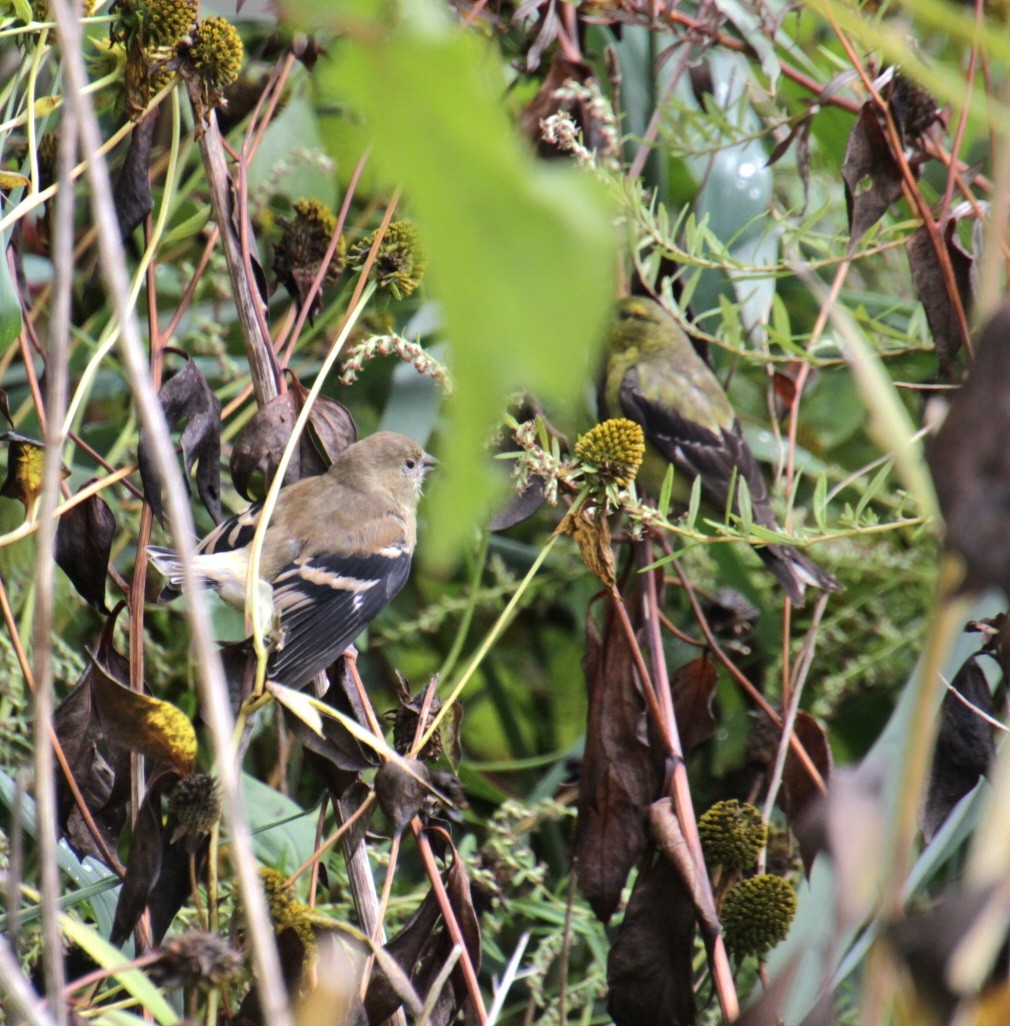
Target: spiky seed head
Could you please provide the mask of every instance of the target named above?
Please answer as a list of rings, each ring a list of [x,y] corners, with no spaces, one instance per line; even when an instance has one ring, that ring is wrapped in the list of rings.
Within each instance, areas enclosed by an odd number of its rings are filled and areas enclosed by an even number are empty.
[[[389,224],[380,244],[370,275],[381,288],[387,289],[396,300],[404,299],[413,293],[419,285],[423,276],[426,260],[416,227],[410,222],[401,220]],[[351,254],[351,264],[355,270],[362,270],[377,235],[377,230],[353,247]]]
[[[576,455],[597,473],[622,487],[627,487],[634,479],[645,455],[645,439],[642,426],[626,418],[613,418],[596,425],[577,440],[575,447]]]
[[[179,935],[169,940],[160,951],[158,959],[150,968],[150,973],[157,983],[166,987],[215,987],[237,980],[244,964],[241,954],[224,938],[216,934],[194,930]]]
[[[244,59],[244,46],[236,28],[226,19],[219,16],[211,16],[197,22],[191,34],[190,61],[200,79],[210,88],[215,91],[223,90],[238,78]]]
[[[209,832],[220,817],[221,803],[216,781],[209,774],[197,772],[179,781],[169,797],[169,809],[182,827],[192,834],[200,834]]]
[[[751,804],[732,799],[717,803],[704,813],[697,824],[707,862],[711,865],[720,865],[728,869],[750,870],[755,866],[759,855],[767,840],[767,827],[758,809]]]
[[[727,945],[734,954],[740,958],[750,955],[762,957],[785,938],[795,914],[797,903],[795,891],[787,881],[771,874],[762,874],[741,881],[730,888],[723,900],[720,916]]]
[[[190,33],[197,21],[198,15],[198,0],[146,0],[143,9],[143,40],[146,45],[156,47],[173,47]]]
[[[399,754],[404,755],[409,751],[414,741],[423,701],[423,695],[412,696],[408,699],[403,700],[395,712],[393,731],[394,746]],[[436,761],[444,750],[440,728],[432,736],[422,750],[417,754],[421,760]],[[436,697],[432,702],[425,720],[425,730],[441,709],[441,701]]]
[[[278,278],[285,282],[300,274],[314,275],[325,255],[337,224],[337,219],[328,205],[318,199],[300,199],[294,203],[294,217],[284,223],[282,235],[275,248],[274,261],[274,271]],[[346,241],[341,237],[327,272],[327,279],[335,279],[342,267],[346,256]]]

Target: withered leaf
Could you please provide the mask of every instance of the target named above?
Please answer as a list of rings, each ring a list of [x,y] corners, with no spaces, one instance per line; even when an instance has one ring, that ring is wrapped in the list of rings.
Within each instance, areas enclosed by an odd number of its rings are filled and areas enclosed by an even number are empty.
[[[981,714],[992,716],[992,696],[989,684],[975,657],[971,657],[960,668],[950,685],[965,701],[948,691],[942,702],[939,728],[923,820],[923,834],[926,841],[930,841],[959,801],[970,792],[987,772],[995,756],[994,727]]]
[[[126,817],[125,804],[114,810],[108,805],[115,783],[114,770],[98,749],[102,734],[92,701],[88,667],[79,682],[54,711],[54,728],[74,780],[110,852],[114,852]],[[106,863],[105,856],[88,829],[76,804],[75,797],[61,772],[57,779],[58,820],[61,834],[80,858],[90,855],[102,864]]]
[[[89,855],[116,872],[120,868],[115,855],[119,837],[126,820],[126,810],[130,795],[130,752],[105,739],[92,692],[92,684],[97,669],[89,662],[76,685],[54,712],[54,728],[74,780],[115,864],[110,864],[85,823],[68,783],[62,772],[57,777],[58,818],[62,835],[81,858]],[[113,647],[112,641],[117,617],[123,607],[120,603],[107,619],[100,635],[97,647],[98,656],[118,674],[128,675],[128,663]],[[104,743],[104,754],[99,748]]]
[[[195,465],[197,489],[204,506],[216,522],[221,521],[220,476],[220,419],[221,405],[193,360],[186,354],[174,349],[165,350],[185,357],[185,366],[163,385],[159,393],[159,398],[169,429],[173,429],[186,419],[181,438],[187,488]],[[163,519],[160,476],[155,462],[150,439],[142,432],[138,449],[138,459],[145,495],[159,521]]]
[[[844,183],[850,235],[848,251],[850,256],[866,232],[880,219],[890,206],[901,194],[902,176],[872,101],[868,99],[861,109],[848,140],[841,173]]]
[[[161,869],[162,844],[160,788],[152,787],[147,793],[138,811],[134,827],[129,858],[126,865],[126,875],[120,892],[109,942],[118,948],[127,940],[147,905],[149,895],[157,882]]]
[[[358,742],[343,723],[331,716],[322,716],[322,738],[295,716],[285,711],[285,722],[305,747],[330,763],[339,770],[351,771],[354,775],[375,765],[375,757]],[[353,718],[355,714],[339,682],[330,682],[328,690],[320,700],[342,713]]]
[[[616,583],[616,574],[610,535],[605,512],[599,508],[589,510],[582,507],[567,512],[556,529],[555,534],[564,534],[574,538],[587,569],[608,587]]]
[[[672,677],[671,684],[675,712],[684,757],[688,758],[697,746],[710,738],[714,732],[715,720],[712,711],[712,702],[718,681],[718,673],[714,663],[707,651],[703,655],[679,668]]]
[[[794,828],[821,794],[819,789],[795,751],[790,747],[786,758],[778,803]],[[797,713],[794,725],[794,736],[801,742],[826,785],[829,780],[832,767],[832,756],[825,731],[811,715],[801,710]],[[809,873],[817,849],[805,841],[804,835],[799,835],[800,847],[805,867]]]
[[[109,506],[100,495],[95,494],[62,515],[59,520],[55,540],[55,560],[84,599],[104,613],[109,613],[105,601],[105,583],[116,526],[115,518]]]
[[[236,488],[244,498],[251,500],[262,498],[271,482],[307,393],[296,378],[289,390],[269,402],[256,413],[236,439],[230,461],[230,471]],[[323,473],[338,455],[357,438],[356,426],[345,406],[335,400],[320,395],[313,406],[308,423],[286,473],[285,483],[290,484],[303,478]]]
[[[426,784],[430,778],[428,769],[419,759],[406,760],[406,767],[391,760],[384,763],[377,771],[374,782],[376,798],[380,808],[393,823],[395,832],[400,833],[420,811],[423,801],[430,791]]]
[[[927,229],[923,225],[906,241],[906,248],[914,285],[924,309],[937,354],[941,373],[945,373],[966,341],[934,247]],[[950,217],[939,227],[942,242],[949,258],[960,305],[966,316],[970,313],[972,302],[971,274],[973,259],[961,246],[956,233],[956,219]]]
[[[578,868],[579,885],[597,917],[606,923],[617,907],[626,878],[646,847],[646,812],[659,793],[663,762],[659,749],[650,744],[645,703],[636,682],[630,650],[609,600],[602,635],[589,614],[586,621],[587,643],[583,666],[590,694],[585,749],[580,776],[575,852]]]
[[[99,662],[97,658],[91,657],[95,672],[91,677],[94,700],[100,716],[103,730],[110,742],[149,758],[155,766],[174,769],[180,776],[187,776],[196,765],[197,742],[192,723],[180,710],[170,703],[130,689],[116,677],[114,669]]]
[[[654,1026],[660,1022],[669,1026],[692,1026],[696,1021],[692,961],[696,920],[693,899],[678,870],[656,852],[649,852],[644,859],[619,932],[608,957],[608,976],[609,992],[607,1009],[616,1026]]]
[[[416,992],[426,999],[454,945],[442,919],[437,900],[430,890],[415,913],[399,933],[390,940],[384,949],[407,974]],[[472,902],[469,883],[463,864],[453,848],[453,865],[442,875],[450,904],[461,930],[467,954],[475,969],[479,968],[481,960],[481,940],[479,926]],[[403,998],[384,971],[380,959],[369,983],[365,1001],[369,1022],[376,1025],[389,1017],[400,1005]],[[446,1026],[453,1021],[466,995],[466,988],[458,965],[451,975],[449,984],[443,988],[428,1019],[435,1026]]]
[[[8,392],[0,387],[0,415],[13,427],[13,422],[10,411]]]
[[[926,441],[926,455],[947,529],[946,544],[965,559],[964,591],[979,591],[993,586],[1010,593],[1010,447],[1006,446],[1010,431],[1010,302],[1006,300],[982,331],[968,376],[955,397],[944,422],[935,437]]]
[[[504,531],[524,521],[535,514],[545,502],[544,479],[534,474],[520,492],[512,496],[505,505],[490,521],[487,529],[493,533]]]
[[[150,915],[152,942],[159,944],[172,924],[176,915],[191,896],[190,861],[190,850],[184,840],[174,841],[175,825],[171,818],[161,835],[161,866],[157,880],[148,897],[147,905]],[[210,842],[208,835],[203,835],[194,846],[193,857],[196,873],[199,880],[206,860]],[[169,779],[175,780],[173,773]]]
[[[157,111],[149,114],[138,123],[132,132],[126,154],[115,184],[113,199],[122,238],[127,239],[153,209],[153,199],[150,183],[150,170],[153,142],[158,115]],[[147,77],[145,60],[143,75]]]
[[[0,495],[17,500],[24,505],[26,516],[30,513],[42,489],[45,455],[45,449],[43,443],[13,432],[0,433],[0,441],[8,442],[8,456],[7,475],[0,489]],[[71,471],[63,465],[62,475],[65,479]]]
[[[658,849],[679,873],[691,896],[698,914],[713,934],[719,932],[720,924],[711,893],[702,883],[702,874],[707,873],[705,866],[696,864],[670,798],[664,797],[652,805],[649,811],[649,819],[651,836]]]

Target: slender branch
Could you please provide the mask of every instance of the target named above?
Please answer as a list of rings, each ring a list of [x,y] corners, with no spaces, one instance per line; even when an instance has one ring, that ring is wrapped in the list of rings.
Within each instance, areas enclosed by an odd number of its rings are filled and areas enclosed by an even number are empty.
[[[36,600],[33,636],[35,793],[40,861],[41,901],[44,943],[43,960],[48,1001],[55,1021],[62,1026],[67,1020],[67,1006],[63,994],[65,979],[58,904],[60,891],[58,857],[56,781],[50,732],[54,713],[52,649],[56,523],[53,517],[62,478],[63,419],[67,401],[70,305],[73,268],[74,193],[69,179],[77,146],[78,128],[71,122],[61,133],[58,146],[58,175],[60,187],[56,208],[53,247],[54,285],[46,369],[45,455],[39,512],[42,525],[38,533],[35,570]]]

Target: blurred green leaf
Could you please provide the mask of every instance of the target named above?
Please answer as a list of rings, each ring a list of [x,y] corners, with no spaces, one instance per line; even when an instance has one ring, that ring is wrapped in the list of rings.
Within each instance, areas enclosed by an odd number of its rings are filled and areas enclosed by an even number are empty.
[[[440,449],[445,463],[431,492],[433,535],[426,546],[428,557],[443,563],[452,559],[464,534],[484,515],[491,499],[492,478],[484,468],[483,442],[509,394],[522,387],[560,401],[580,394],[587,372],[587,357],[601,338],[612,298],[616,233],[604,191],[590,174],[573,168],[539,165],[516,137],[499,99],[505,83],[492,77],[485,43],[452,27],[427,0],[413,0],[404,7],[401,24],[387,34],[378,22],[365,31],[355,23],[353,43],[316,67],[323,93],[350,103],[369,121],[374,160],[386,179],[404,185],[406,203],[418,222],[429,257],[430,289],[442,304],[456,391],[449,428]],[[333,22],[332,8],[316,8],[317,15]]]

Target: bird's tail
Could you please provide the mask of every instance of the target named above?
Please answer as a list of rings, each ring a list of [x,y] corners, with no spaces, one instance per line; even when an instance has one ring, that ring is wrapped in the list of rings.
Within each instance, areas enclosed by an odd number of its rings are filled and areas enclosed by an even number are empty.
[[[823,591],[832,592],[841,590],[842,586],[838,580],[822,569],[800,550],[794,547],[778,545],[770,545],[757,549],[759,555],[784,588],[794,604],[803,605],[806,587],[813,587]]]
[[[171,550],[149,545],[146,550],[150,561],[168,581],[159,596],[159,601],[168,602],[181,595],[183,580],[182,565],[177,554]]]

